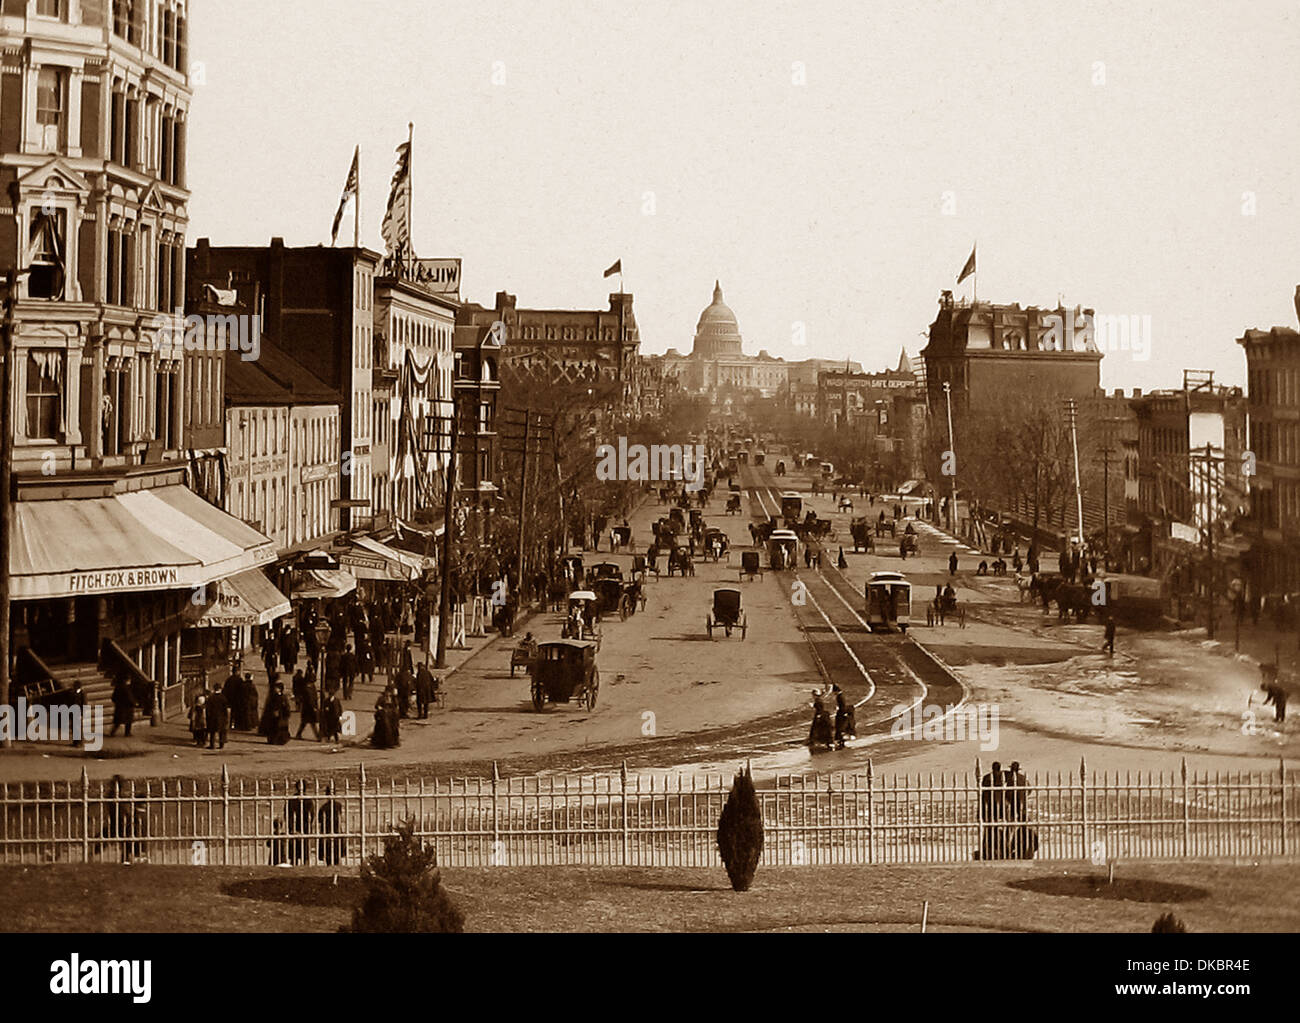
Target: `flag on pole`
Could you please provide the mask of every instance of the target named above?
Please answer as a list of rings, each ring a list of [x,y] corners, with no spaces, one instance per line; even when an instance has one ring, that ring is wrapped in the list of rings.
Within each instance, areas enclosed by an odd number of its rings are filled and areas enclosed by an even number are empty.
[[[605,271],[603,277],[606,279],[616,274],[621,274],[621,257]]]
[[[970,276],[976,272],[976,250],[974,246],[970,255],[957,279],[957,285],[963,282],[966,277]]]
[[[348,202],[356,199],[359,186],[359,146],[357,146],[337,212],[333,222],[331,237],[331,246],[336,244],[340,225]]]
[[[393,178],[388,202],[381,229],[388,255],[395,258],[404,254],[410,246],[410,215],[411,193],[410,164],[411,146],[409,141],[400,145],[397,150],[397,167]]]

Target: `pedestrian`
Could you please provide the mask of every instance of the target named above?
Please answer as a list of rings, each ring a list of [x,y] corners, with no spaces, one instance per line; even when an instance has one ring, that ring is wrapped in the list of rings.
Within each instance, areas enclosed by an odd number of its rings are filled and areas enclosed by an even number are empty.
[[[125,737],[130,737],[132,725],[137,704],[126,673],[119,673],[115,679],[111,697],[111,701],[113,705],[113,722],[109,737],[115,737],[119,727],[125,727]]]
[[[1104,635],[1105,639],[1104,648],[1109,654],[1113,655],[1114,651],[1116,630],[1116,626],[1113,615],[1108,614],[1105,623]]]
[[[400,718],[408,718],[410,710],[410,703],[414,679],[411,671],[404,664],[397,673],[395,680],[397,699],[397,709]]]
[[[294,671],[292,682],[292,695],[295,709],[301,709],[303,694],[306,684],[306,677],[301,669]],[[307,671],[311,670],[310,663]]]
[[[907,556],[907,550],[906,539],[902,538],[899,542],[899,546],[900,558],[905,561]]]
[[[286,815],[289,835],[305,835],[310,832],[315,815],[313,801],[305,796],[305,783],[300,779],[296,784],[295,790],[297,798],[288,802]],[[289,843],[290,862],[296,864],[306,864],[309,858],[308,845],[306,838],[292,838]]]
[[[346,843],[341,833],[344,819],[343,804],[336,799],[322,800],[317,816],[318,846],[318,861],[326,865],[338,866],[346,855]],[[334,790],[331,782],[326,788],[325,794],[333,797]]]
[[[339,669],[343,691],[343,699],[351,701],[352,697],[358,665],[358,659],[351,644],[347,644],[344,651],[339,658]]]
[[[268,632],[263,641],[261,653],[268,677],[275,673],[277,662],[277,649],[275,640],[272,633]]]
[[[262,720],[262,732],[267,738],[268,744],[285,745],[289,740],[290,705],[284,690],[284,684],[277,681],[268,697]]]
[[[982,836],[980,858],[986,860],[1004,858],[1005,846],[1002,822],[1006,815],[1006,801],[1005,780],[1000,762],[993,762],[991,772],[985,774],[981,780],[981,796],[980,813]]]
[[[835,739],[837,748],[843,750],[846,745],[846,737],[856,738],[855,717],[855,710],[852,704],[847,701],[842,690],[836,685],[834,689],[836,701],[835,730]]]
[[[228,677],[221,691],[230,714],[230,725],[236,732],[245,730],[243,717],[244,711],[244,703],[242,695],[243,685],[243,679],[237,671],[233,671]]]
[[[199,694],[195,699],[189,714],[191,734],[197,747],[202,747],[206,737],[207,731],[206,704],[207,700],[205,694]]]
[[[309,679],[304,681],[300,706],[300,724],[296,735],[296,739],[302,739],[304,730],[310,725],[316,737],[316,741],[321,742],[321,732],[319,726],[319,698],[315,682]]]
[[[224,749],[230,724],[230,706],[223,691],[216,691],[208,694],[206,722],[209,749]]]
[[[950,576],[955,576],[957,573],[959,564],[957,555],[955,551],[950,554],[949,563]]]
[[[1272,704],[1275,708],[1275,721],[1281,723],[1285,721],[1288,698],[1287,692],[1276,680],[1274,675],[1274,680],[1261,685],[1261,689],[1266,693],[1264,702],[1265,706]]]
[[[433,689],[433,675],[426,664],[421,664],[416,672],[415,681],[415,692],[417,713],[420,719],[426,719],[428,715],[429,705],[432,699]]]
[[[281,664],[284,674],[292,674],[296,669],[300,645],[297,633],[294,628],[289,627],[281,634],[280,649]]]
[[[252,731],[256,726],[258,719],[259,695],[254,681],[250,671],[245,674],[241,695],[243,712],[243,730]],[[275,676],[273,672],[269,677],[273,680]]]
[[[848,565],[842,546],[840,546],[838,555],[837,566],[841,571],[847,569]]]
[[[810,545],[805,545],[804,552],[804,560],[806,569],[811,567],[812,558],[812,554]]]
[[[325,741],[336,742],[340,741],[343,709],[337,690],[333,690],[325,695],[322,706],[321,715],[321,732]]]

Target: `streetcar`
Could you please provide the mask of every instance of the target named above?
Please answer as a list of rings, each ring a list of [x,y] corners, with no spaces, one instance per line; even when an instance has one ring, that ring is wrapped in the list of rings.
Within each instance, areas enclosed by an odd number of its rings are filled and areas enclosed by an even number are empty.
[[[910,623],[911,585],[903,574],[896,572],[873,572],[867,583],[865,592],[866,600],[867,622],[872,632],[890,632],[896,630],[905,633]]]
[[[780,494],[781,510],[783,520],[788,524],[798,523],[802,516],[803,507],[801,494],[793,491],[787,491]]]

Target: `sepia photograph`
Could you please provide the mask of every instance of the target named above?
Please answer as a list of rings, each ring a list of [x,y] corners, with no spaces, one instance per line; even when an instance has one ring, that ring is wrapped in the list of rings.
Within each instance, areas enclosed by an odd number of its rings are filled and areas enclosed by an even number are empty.
[[[191,1008],[210,963],[265,962],[343,1007],[401,962],[450,993],[565,975],[626,1001],[626,983],[600,962],[674,961],[663,936],[692,935],[696,967],[749,973],[761,999],[763,960],[807,956],[829,1000],[847,980],[883,973],[956,1008],[982,990],[1005,1012],[1052,1004],[1265,1007],[1291,987],[1281,935],[1300,930],[1300,730],[1286,708],[1300,685],[1300,15],[1295,2],[985,0],[0,0],[0,932],[19,1000]],[[278,1010],[306,990],[291,978],[256,996]],[[727,981],[699,980],[698,1005],[728,1004]]]

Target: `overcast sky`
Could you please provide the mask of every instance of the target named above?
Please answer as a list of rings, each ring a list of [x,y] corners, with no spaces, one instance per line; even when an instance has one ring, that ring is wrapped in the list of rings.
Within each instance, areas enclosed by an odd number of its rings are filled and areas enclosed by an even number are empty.
[[[362,243],[376,249],[396,148],[415,122],[414,243],[418,255],[464,257],[464,297],[490,305],[497,290],[510,290],[523,306],[604,308],[611,288],[601,271],[621,257],[646,352],[690,348],[695,324],[719,277],[751,353],[855,359],[874,369],[919,349],[938,302],[978,240],[979,298],[1044,306],[1058,301],[1153,318],[1150,359],[1114,352],[1103,361],[1105,386],[1178,386],[1182,367],[1210,368],[1230,384],[1244,381],[1245,362],[1234,340],[1246,327],[1297,326],[1292,294],[1300,280],[1299,18],[1295,2],[1228,4],[1068,2],[645,2],[373,0],[194,0],[190,35],[197,74],[190,138],[191,236],[223,244],[325,244],[355,144],[362,147]],[[339,240],[351,244],[350,214]]]

